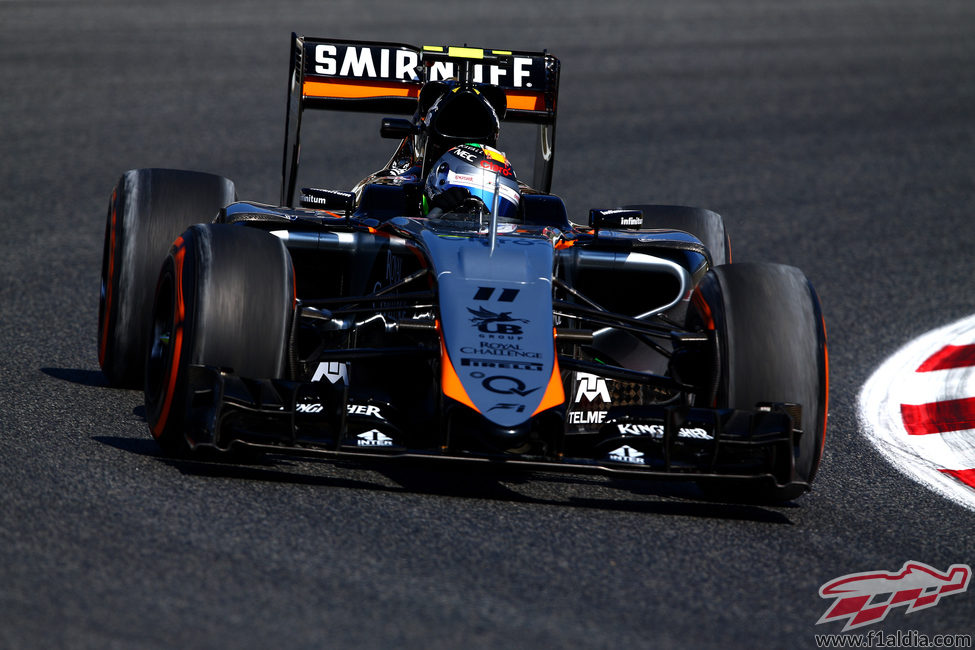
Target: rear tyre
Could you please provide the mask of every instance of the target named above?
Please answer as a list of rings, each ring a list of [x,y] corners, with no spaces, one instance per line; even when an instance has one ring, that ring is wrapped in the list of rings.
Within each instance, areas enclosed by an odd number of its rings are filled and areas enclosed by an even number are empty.
[[[818,298],[811,284],[800,270],[790,266],[771,264],[737,264],[715,267],[703,278],[695,294],[696,317],[713,329],[716,343],[716,371],[712,388],[699,397],[706,405],[753,410],[758,402],[793,402],[802,406],[799,427],[804,432],[793,451],[796,472],[800,481],[811,483],[819,466],[824,445],[828,398],[828,367],[826,333]],[[804,492],[800,485],[759,491],[745,487],[735,491],[735,496],[774,502],[790,501]]]
[[[721,215],[706,209],[682,206],[654,205],[625,205],[625,209],[641,209],[644,215],[642,229],[674,229],[690,233],[702,241],[711,254],[713,266],[731,263],[730,242]]]
[[[235,200],[234,184],[226,178],[206,173],[161,169],[136,169],[123,174],[113,192],[108,213],[105,233],[99,310],[98,347],[99,363],[111,386],[141,388],[152,303],[160,265],[173,241],[184,229],[193,224],[210,221],[220,209]]]
[[[244,227],[227,225],[195,225],[177,238],[163,264],[157,286],[152,317],[151,340],[146,353],[145,400],[148,423],[153,436],[167,453],[180,453],[187,450],[185,431],[187,409],[193,392],[188,369],[192,363],[231,370],[238,375],[251,378],[283,378],[287,375],[289,339],[295,301],[293,268],[289,252],[279,239],[265,232]]]

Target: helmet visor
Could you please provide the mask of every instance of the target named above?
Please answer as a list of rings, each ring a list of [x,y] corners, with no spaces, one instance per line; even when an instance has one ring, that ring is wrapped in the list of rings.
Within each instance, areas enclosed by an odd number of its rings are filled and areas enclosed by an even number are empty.
[[[468,173],[455,173],[452,169],[447,172],[446,187],[462,187],[468,190],[471,195],[480,199],[488,209],[492,209],[496,184],[499,196],[498,217],[517,217],[518,204],[520,196],[514,181],[504,178],[499,174],[483,169],[478,169]]]

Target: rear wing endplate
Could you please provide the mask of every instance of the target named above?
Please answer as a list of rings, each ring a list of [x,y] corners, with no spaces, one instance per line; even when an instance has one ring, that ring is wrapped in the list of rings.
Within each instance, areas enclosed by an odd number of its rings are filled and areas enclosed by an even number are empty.
[[[318,109],[380,113],[412,116],[417,110],[419,93],[425,82],[455,78],[461,61],[471,61],[474,83],[496,86],[504,91],[507,101],[506,121],[539,124],[532,186],[544,192],[550,192],[554,162],[555,128],[560,64],[557,58],[545,52],[486,50],[480,48],[427,46],[421,48],[399,43],[312,38],[292,33],[286,127],[282,168],[281,205],[293,205],[299,158],[301,119],[305,109]]]

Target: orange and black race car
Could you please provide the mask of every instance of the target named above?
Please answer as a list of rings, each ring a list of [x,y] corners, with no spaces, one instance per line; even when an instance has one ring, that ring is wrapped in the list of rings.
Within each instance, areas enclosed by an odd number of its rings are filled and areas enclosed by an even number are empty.
[[[728,238],[720,215],[698,208],[637,204],[568,215],[563,200],[551,194],[560,63],[549,53],[292,37],[280,206],[237,200],[235,184],[219,175],[144,168],[124,173],[111,196],[106,228],[98,338],[99,362],[111,385],[143,387],[149,430],[166,452],[180,454],[205,450],[319,454],[329,457],[493,463],[507,467],[639,478],[682,478],[751,498],[790,500],[808,489],[822,457],[827,413],[827,358],[825,329],[816,293],[800,270],[779,264],[731,264]],[[301,122],[315,111],[382,112],[381,135],[399,141],[387,164],[347,191],[298,186]],[[521,179],[497,144],[501,127],[511,121],[537,125],[532,181]]]

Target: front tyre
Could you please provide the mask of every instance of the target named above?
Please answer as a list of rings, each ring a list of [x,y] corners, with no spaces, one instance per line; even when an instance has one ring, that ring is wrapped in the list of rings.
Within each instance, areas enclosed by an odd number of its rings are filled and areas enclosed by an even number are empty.
[[[695,314],[714,334],[716,345],[716,371],[712,387],[699,396],[711,406],[753,410],[758,402],[789,402],[801,405],[799,428],[804,432],[794,450],[795,472],[800,481],[811,483],[817,472],[824,447],[828,397],[828,366],[826,332],[818,298],[811,284],[798,268],[775,264],[735,264],[715,267],[701,281],[694,296]],[[775,502],[791,500],[803,493],[804,486],[791,485],[756,493],[752,490],[742,490],[740,496]]]
[[[235,200],[235,185],[225,177],[199,172],[164,169],[135,169],[123,174],[113,192],[106,221],[99,307],[98,344],[99,365],[111,386],[140,388],[144,373],[144,357],[155,288],[159,273],[159,266],[175,238],[190,225],[213,220],[219,210]]]
[[[189,378],[189,366],[195,364],[229,369],[239,376],[254,378],[281,378],[286,376],[290,333],[295,301],[293,268],[289,252],[280,240],[265,232],[241,226],[221,225],[196,225],[177,238],[163,264],[156,289],[149,346],[146,353],[145,400],[148,424],[153,436],[164,450],[173,454],[186,451],[186,416],[194,388]]]

